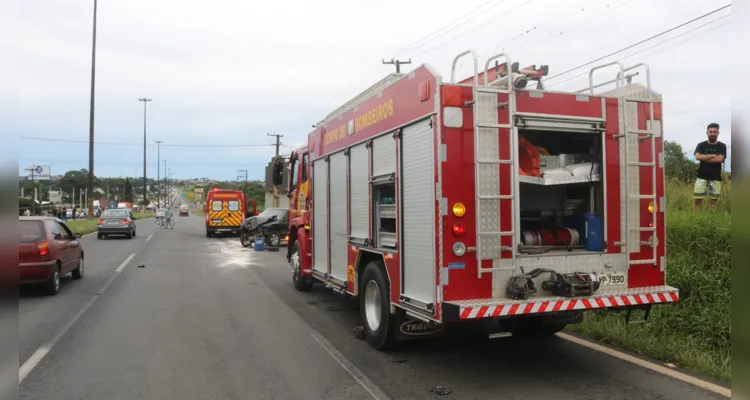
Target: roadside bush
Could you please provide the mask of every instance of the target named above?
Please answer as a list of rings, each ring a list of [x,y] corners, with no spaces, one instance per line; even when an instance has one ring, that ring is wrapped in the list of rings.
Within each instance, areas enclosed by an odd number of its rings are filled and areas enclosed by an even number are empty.
[[[727,196],[719,202],[719,212],[692,213],[692,186],[672,182],[667,187],[667,284],[680,289],[680,301],[675,305],[654,307],[647,324],[629,325],[624,324],[624,315],[615,315],[605,312],[588,314],[583,324],[569,328],[588,337],[614,344],[639,354],[645,355],[730,382],[731,374],[731,216],[728,212],[731,206]]]

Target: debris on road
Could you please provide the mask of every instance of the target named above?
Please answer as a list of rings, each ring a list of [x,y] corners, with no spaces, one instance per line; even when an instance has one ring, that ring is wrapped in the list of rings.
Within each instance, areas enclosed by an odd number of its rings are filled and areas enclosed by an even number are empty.
[[[136,267],[141,268],[145,268],[145,265],[144,264],[140,264]]]
[[[432,392],[438,395],[448,395],[452,393],[452,390],[448,388],[441,386],[435,386],[431,388],[431,392]]]
[[[353,330],[355,337],[360,340],[364,340],[365,339],[364,330],[363,326],[358,326],[353,329]]]

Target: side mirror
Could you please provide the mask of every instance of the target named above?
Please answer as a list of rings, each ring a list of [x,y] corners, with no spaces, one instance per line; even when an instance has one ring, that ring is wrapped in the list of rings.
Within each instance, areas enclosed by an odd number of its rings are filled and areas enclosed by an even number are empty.
[[[75,233],[74,236],[77,239],[79,239],[83,236],[79,233]]]
[[[275,215],[274,215],[270,217],[269,220],[269,221],[273,222],[278,220],[277,216]]]

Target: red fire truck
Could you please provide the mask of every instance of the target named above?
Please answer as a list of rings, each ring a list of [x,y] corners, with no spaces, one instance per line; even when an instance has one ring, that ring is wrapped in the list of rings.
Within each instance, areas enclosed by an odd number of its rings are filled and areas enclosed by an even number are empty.
[[[519,68],[505,53],[489,58],[481,71],[476,54],[469,49],[454,59],[449,83],[427,64],[405,74],[391,74],[330,114],[308,135],[308,144],[291,155],[289,260],[296,290],[309,290],[315,280],[360,299],[364,336],[374,348],[385,349],[416,329],[433,329],[450,323],[481,319],[515,335],[556,333],[568,324],[580,322],[585,310],[606,309],[626,311],[643,308],[645,320],[652,305],[678,302],[678,289],[666,285],[663,147],[661,96],[651,89],[648,65],[640,64],[627,68],[616,62],[592,68],[588,87],[575,93],[546,90],[543,80],[548,66]],[[460,82],[455,79],[456,62],[467,55],[473,62],[473,76]],[[616,79],[594,83],[608,68]],[[647,85],[630,82],[640,71],[645,74]]]

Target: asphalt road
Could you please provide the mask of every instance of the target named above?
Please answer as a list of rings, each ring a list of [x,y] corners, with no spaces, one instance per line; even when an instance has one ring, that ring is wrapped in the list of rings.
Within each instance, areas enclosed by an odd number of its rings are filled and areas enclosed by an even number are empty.
[[[317,286],[311,293],[297,293],[292,287],[290,270],[283,259],[284,252],[256,252],[240,247],[237,238],[205,238],[202,217],[177,218],[174,231],[155,231],[150,220],[138,221],[138,236],[132,240],[83,238],[87,270],[82,281],[64,280],[60,295],[49,298],[32,289],[21,290],[19,359],[25,377],[19,387],[23,399],[158,399],[395,399],[718,399],[722,397],[629,363],[558,338],[518,346],[512,339],[476,340],[457,338],[412,342],[391,353],[378,353],[353,336],[352,330],[358,323],[356,304]],[[453,393],[440,397],[430,390],[438,384]]]

